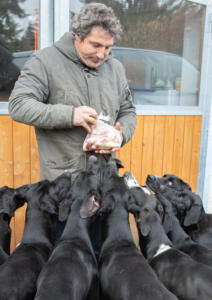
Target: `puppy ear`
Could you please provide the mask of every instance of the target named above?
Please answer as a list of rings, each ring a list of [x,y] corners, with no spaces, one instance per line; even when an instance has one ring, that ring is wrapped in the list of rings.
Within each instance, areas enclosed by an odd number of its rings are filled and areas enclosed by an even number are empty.
[[[121,160],[116,157],[114,157],[113,160],[115,160],[118,170],[120,168],[124,168],[124,166]]]
[[[56,203],[47,195],[49,194],[46,194],[42,196],[40,200],[40,208],[41,210],[49,213],[50,214],[57,214],[57,208]]]
[[[127,208],[128,212],[129,212],[133,214],[139,213],[140,209],[140,207],[134,203],[129,203]]]
[[[181,178],[179,181],[180,181],[180,185],[183,191],[184,189],[187,190],[191,191],[191,187],[188,183],[184,182]]]
[[[27,192],[29,189],[31,185],[29,183],[28,185],[24,185],[19,187],[15,189],[14,196],[14,200],[16,204],[16,209],[22,206],[23,206],[26,201],[26,196]]]
[[[135,196],[130,196],[127,202],[127,208],[128,212],[132,213],[133,214],[139,213],[141,208],[137,205],[135,200],[134,197]]]
[[[150,231],[150,227],[148,223],[141,221],[140,226],[140,231],[141,233],[144,237],[148,235]]]
[[[201,212],[201,206],[197,205],[193,204],[195,205],[192,205],[190,209],[188,210],[184,219],[184,226],[187,226],[185,227],[195,224],[197,224],[200,218]]]
[[[83,218],[87,218],[93,216],[99,208],[99,204],[96,200],[94,195],[92,195],[87,202],[83,203],[80,209],[80,217]]]
[[[150,222],[150,211],[146,208],[145,208],[140,211],[140,214],[139,221],[140,225],[139,228],[141,233],[144,237],[148,235],[150,231],[151,227]]]
[[[16,209],[16,202],[14,194],[15,194],[15,190],[6,186],[5,185],[2,189],[1,187],[1,202],[0,213],[2,213],[7,214],[11,219],[14,215],[14,213]]]
[[[172,231],[173,227],[173,218],[171,214],[167,213],[164,214],[163,225],[164,229],[167,234],[171,231]]]
[[[156,211],[159,215],[161,220],[163,220],[165,212],[163,206],[160,202],[160,200],[159,202],[156,194],[157,201],[156,204]]]
[[[69,200],[65,199],[64,200],[60,202],[59,207],[58,217],[59,221],[64,222],[62,221],[66,221],[68,217],[71,210],[71,204]]]

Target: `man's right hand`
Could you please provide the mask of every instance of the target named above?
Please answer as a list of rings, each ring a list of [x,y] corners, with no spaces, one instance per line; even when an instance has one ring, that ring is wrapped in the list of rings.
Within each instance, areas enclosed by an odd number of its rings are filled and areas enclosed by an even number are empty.
[[[91,133],[91,126],[96,124],[96,122],[98,115],[96,111],[92,108],[88,106],[79,106],[74,109],[73,125],[76,126],[80,126],[84,127],[87,131],[89,133]]]

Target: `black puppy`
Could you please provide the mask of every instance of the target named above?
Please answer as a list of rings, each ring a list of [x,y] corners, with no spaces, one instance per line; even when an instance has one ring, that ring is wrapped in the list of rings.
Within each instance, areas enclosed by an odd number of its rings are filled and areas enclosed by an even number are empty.
[[[163,177],[153,176],[155,175],[149,175],[147,178],[146,183],[154,192],[158,192],[170,201],[174,206],[176,210],[177,214],[176,214],[182,226],[192,239],[193,240],[211,249],[212,249],[212,215],[206,214],[203,206],[202,201],[199,195],[189,190],[189,188],[185,188],[187,184],[179,178],[172,175],[167,176],[165,181]],[[170,181],[173,184],[169,184]],[[176,185],[178,187],[176,190]]]
[[[185,232],[176,216],[175,217],[174,209],[172,205],[164,196],[159,193],[156,193],[156,198],[160,201],[164,208],[164,217],[163,226],[174,246],[176,248],[187,254],[197,261],[206,265],[212,267],[212,250],[205,246],[200,244],[193,241],[189,235]]]
[[[64,208],[59,217],[61,221],[68,218],[64,231],[58,244],[52,253],[47,263],[43,269],[38,279],[37,288],[36,300],[44,300],[48,299],[63,300],[85,300],[95,300],[99,299],[98,277],[98,268],[90,237],[91,227],[93,220],[93,216],[99,208],[99,204],[100,170],[100,165],[96,157],[90,156],[87,170],[80,173],[75,180],[71,189],[70,202],[63,203]],[[69,216],[67,215],[71,208]]]
[[[151,300],[165,299],[174,300],[178,299],[166,289],[160,282],[135,244],[130,228],[128,210],[130,210],[130,204],[127,202],[130,197],[130,192],[123,178],[119,177],[116,166],[112,160],[105,167],[102,186],[102,201],[99,213],[102,214],[102,221],[103,243],[100,253],[99,264],[101,295],[101,300],[138,300],[142,299]]]
[[[52,216],[52,214],[58,214],[58,204],[61,199],[60,195],[58,192],[59,198],[57,204],[49,195],[47,196],[50,183],[46,180],[28,186],[27,192],[21,194],[17,189],[14,197],[22,198],[24,202],[27,201],[26,220],[23,236],[20,244],[8,258],[6,262],[0,266],[0,299],[21,300],[26,300],[33,299],[36,291],[36,280],[44,264],[47,260],[52,250],[54,244],[55,238]],[[70,179],[70,174],[66,173],[59,178],[63,181],[64,176]],[[68,185],[67,191],[71,188]]]
[[[160,184],[170,188],[176,191],[182,192],[185,191],[192,191],[191,188],[191,186],[180,178],[173,174],[164,174],[162,177],[156,176]],[[151,174],[150,177],[151,179]]]
[[[179,299],[186,300],[197,300],[202,299],[207,300],[212,299],[211,279],[212,273],[212,269],[194,260],[189,256],[174,248],[171,242],[167,236],[161,223],[161,218],[157,212],[157,198],[153,195],[143,195],[141,187],[140,190],[140,194],[136,183],[134,189],[131,184],[131,194],[134,201],[134,214],[139,233],[139,239],[141,250],[148,260],[151,266],[155,271],[159,278],[169,290],[179,297]],[[132,174],[126,173],[126,182],[128,178],[134,178]]]
[[[25,201],[20,197],[14,197],[15,189],[5,186],[1,188],[0,189],[0,264],[1,264],[7,259],[9,254],[10,254],[10,246],[11,236],[10,221],[11,219],[14,215],[15,210],[22,206],[23,206]],[[16,189],[21,193],[25,192],[27,188],[27,186],[22,186]]]

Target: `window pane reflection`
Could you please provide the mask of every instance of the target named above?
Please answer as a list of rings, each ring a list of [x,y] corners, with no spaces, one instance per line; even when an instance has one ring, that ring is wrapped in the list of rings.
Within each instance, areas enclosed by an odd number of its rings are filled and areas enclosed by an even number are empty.
[[[25,62],[29,57],[33,51],[39,49],[39,0],[16,0],[12,1],[1,1],[0,4],[0,101],[8,101],[10,93],[14,86],[15,81],[16,81]]]
[[[198,105],[199,86],[203,33],[205,10],[204,6],[189,1],[157,0],[152,1],[148,0],[143,0],[131,1],[125,0],[121,1],[117,0],[113,1],[104,0],[102,1],[94,1],[104,3],[112,7],[119,18],[124,28],[124,33],[121,40],[116,45],[113,50],[114,56],[120,60],[125,65],[127,76],[133,95],[135,104],[162,105],[175,105],[194,106]],[[70,17],[82,6],[82,1],[74,0],[70,0]],[[84,3],[94,2],[89,0]]]

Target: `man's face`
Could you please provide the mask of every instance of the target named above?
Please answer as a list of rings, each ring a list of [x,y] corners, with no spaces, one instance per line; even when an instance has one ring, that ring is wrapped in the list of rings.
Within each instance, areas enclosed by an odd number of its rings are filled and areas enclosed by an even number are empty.
[[[81,40],[79,36],[75,34],[75,39],[74,44],[77,51],[79,55],[82,60],[87,66],[92,68],[96,68],[101,65],[101,64],[105,57],[107,57],[110,51],[111,46],[112,46],[114,41],[114,37],[110,34],[100,27],[95,26],[97,27],[93,27],[89,35],[83,40]]]

